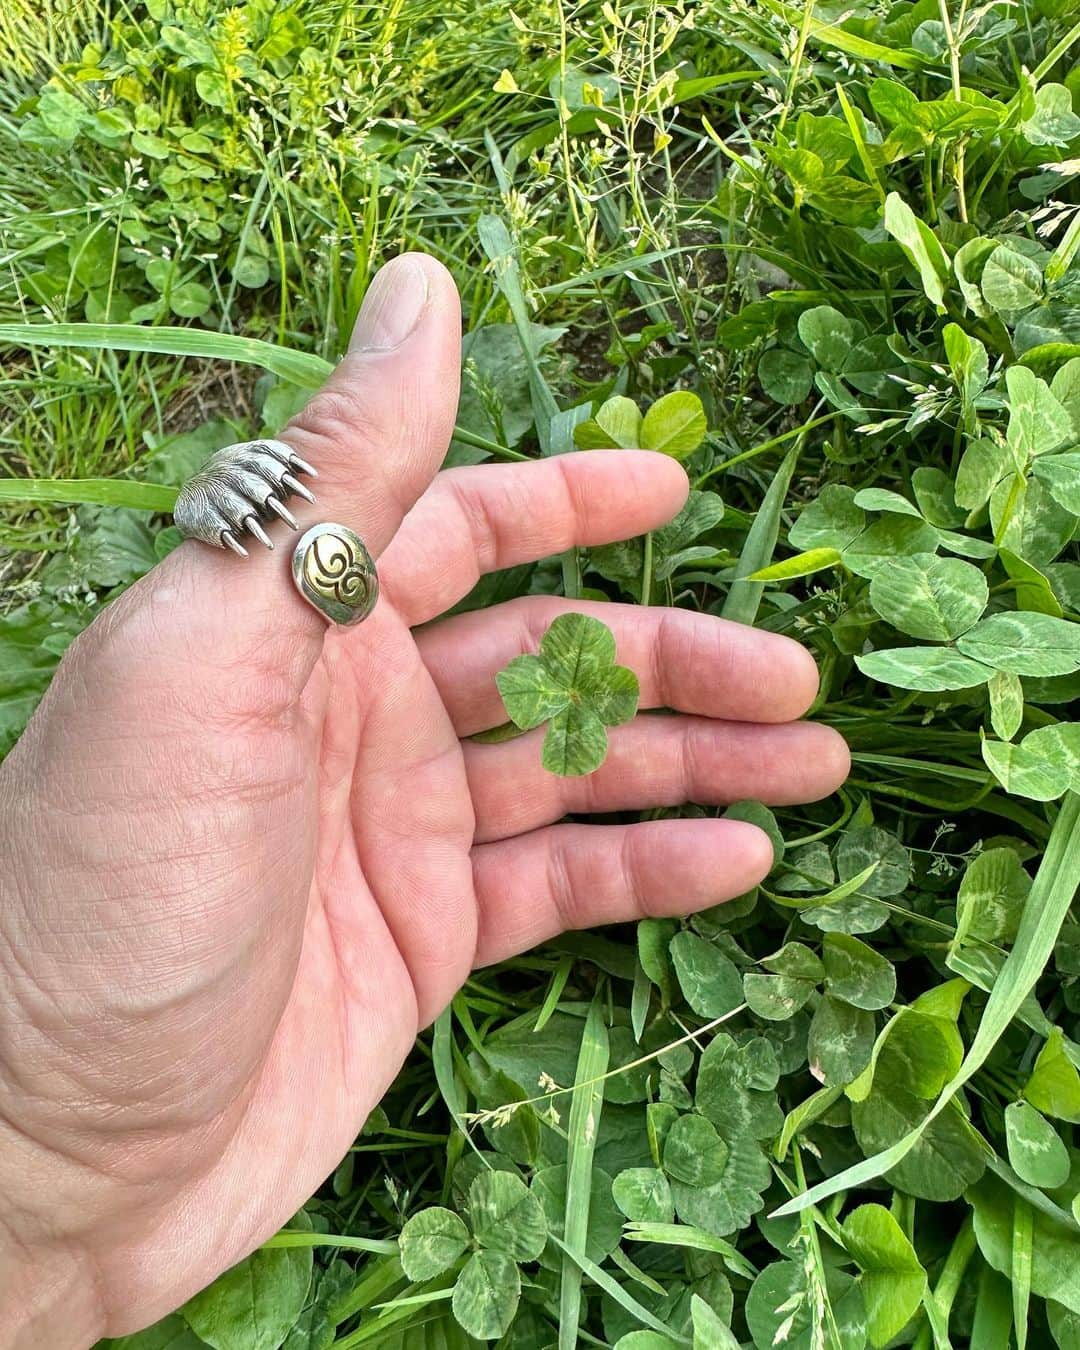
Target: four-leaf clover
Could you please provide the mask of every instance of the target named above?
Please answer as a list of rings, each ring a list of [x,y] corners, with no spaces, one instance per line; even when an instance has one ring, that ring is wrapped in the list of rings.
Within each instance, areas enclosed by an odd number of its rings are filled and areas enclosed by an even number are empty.
[[[495,678],[509,718],[523,731],[550,722],[543,744],[542,763],[551,772],[567,777],[590,773],[601,765],[607,752],[607,727],[622,724],[636,715],[640,686],[633,671],[615,663],[616,645],[612,632],[600,621],[577,612],[558,616],[547,629],[537,654],[520,655],[508,664]]]

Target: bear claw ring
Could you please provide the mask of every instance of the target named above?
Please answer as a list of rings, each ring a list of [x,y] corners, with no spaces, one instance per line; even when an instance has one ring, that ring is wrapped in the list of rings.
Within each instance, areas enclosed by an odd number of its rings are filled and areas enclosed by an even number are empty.
[[[206,463],[181,489],[174,507],[174,521],[181,535],[247,556],[239,537],[245,530],[271,550],[275,545],[262,525],[278,517],[295,530],[299,525],[284,503],[291,494],[314,503],[314,494],[294,476],[299,473],[317,478],[317,471],[282,441],[265,439],[232,444],[215,452]]]

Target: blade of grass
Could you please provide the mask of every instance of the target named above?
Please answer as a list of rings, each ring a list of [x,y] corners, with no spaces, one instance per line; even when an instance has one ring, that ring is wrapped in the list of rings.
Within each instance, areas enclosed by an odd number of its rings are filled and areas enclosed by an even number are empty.
[[[1016,1332],[1017,1350],[1026,1350],[1030,1301],[1033,1254],[1033,1211],[1021,1197],[1014,1197],[1011,1257],[1011,1269],[1014,1325]]]
[[[721,611],[724,618],[745,624],[753,624],[765,584],[750,580],[750,576],[769,565],[778,539],[782,509],[801,446],[797,443],[786,454],[777,471],[747,534],[731,585]]]
[[[0,344],[129,351],[227,361],[242,364],[253,364],[290,383],[311,390],[320,388],[334,368],[332,363],[319,356],[236,335],[189,327],[71,323],[67,324],[0,324]],[[528,456],[457,425],[453,436],[463,443],[484,450],[499,458],[512,461],[527,460]]]
[[[534,1034],[542,1030],[554,1012],[573,968],[573,958],[568,955],[561,958],[555,971],[553,972],[547,993],[539,1011],[533,1030]]]
[[[334,367],[321,357],[276,346],[260,340],[191,327],[153,326],[121,324],[61,323],[57,324],[0,324],[0,344],[120,350],[203,358],[257,365],[283,379],[305,388],[315,389],[321,386]]]
[[[305,1231],[286,1230],[281,1231],[262,1244],[263,1249],[278,1248],[330,1247],[368,1252],[380,1255],[397,1255],[398,1245],[395,1241],[368,1239],[354,1236],[329,1234]]]
[[[709,1252],[722,1256],[730,1268],[752,1280],[758,1273],[757,1269],[728,1242],[692,1225],[651,1222],[632,1222],[625,1226],[624,1234],[627,1240],[647,1242]]]
[[[956,1075],[944,1088],[936,1103],[918,1127],[888,1148],[797,1195],[773,1212],[776,1217],[797,1213],[832,1196],[873,1181],[903,1160],[922,1136],[923,1132],[981,1067],[1031,991],[1049,959],[1080,880],[1080,795],[1070,791],[1064,798],[1024,909],[1016,941],[992,988],[976,1034]]]
[[[823,44],[863,61],[880,63],[908,70],[921,71],[925,64],[924,60],[913,51],[900,51],[860,37],[841,28],[813,18],[809,25],[810,35]],[[781,3],[777,0],[761,0],[763,7],[771,13],[784,19],[797,29],[803,20],[798,7]]]
[[[12,501],[106,505],[155,512],[172,512],[179,490],[168,486],[102,478],[74,479],[38,479],[4,478],[0,480],[0,501]]]
[[[603,1087],[598,1081],[608,1070],[609,1044],[601,1000],[598,994],[592,1003],[582,1033],[568,1124],[568,1153],[564,1240],[560,1245],[564,1254],[560,1285],[559,1350],[576,1350],[581,1306],[582,1275],[588,1231],[592,1170],[603,1097]]]
[[[501,216],[488,214],[480,217],[477,226],[478,237],[485,253],[493,265],[495,284],[506,301],[519,339],[528,376],[531,400],[538,440],[543,454],[549,453],[551,420],[560,410],[540,370],[531,335],[531,324],[514,244],[509,230]]]
[[[582,1273],[587,1274],[591,1281],[646,1327],[679,1344],[689,1347],[689,1342],[678,1335],[633,1298],[615,1279],[584,1255],[583,1251],[572,1251],[565,1242],[552,1233],[549,1240],[564,1254],[564,1268],[569,1263],[576,1269],[579,1286]],[[578,1346],[576,1326],[572,1338],[564,1343],[570,1347]],[[564,1345],[563,1336],[564,1319],[560,1315],[560,1346]]]

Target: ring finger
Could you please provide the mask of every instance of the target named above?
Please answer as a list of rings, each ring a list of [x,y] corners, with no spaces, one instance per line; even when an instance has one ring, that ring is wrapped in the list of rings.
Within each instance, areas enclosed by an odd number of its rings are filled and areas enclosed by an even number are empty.
[[[848,775],[849,757],[843,738],[826,726],[810,723],[767,725],[721,721],[699,717],[658,714],[641,716],[609,732],[607,757],[599,769],[584,777],[558,777],[541,766],[541,730],[499,744],[463,743],[463,750],[476,817],[476,842],[504,839],[553,823],[569,813],[599,813],[680,805],[689,802],[715,806],[750,797],[777,806],[817,800],[835,791]]]

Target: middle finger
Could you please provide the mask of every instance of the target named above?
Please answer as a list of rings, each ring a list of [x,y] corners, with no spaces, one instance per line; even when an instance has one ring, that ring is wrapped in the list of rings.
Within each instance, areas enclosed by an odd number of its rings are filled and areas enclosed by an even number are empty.
[[[504,724],[507,719],[494,676],[517,655],[536,651],[547,627],[560,613],[586,613],[608,624],[616,639],[618,661],[634,670],[639,679],[641,708],[666,707],[707,717],[750,722],[781,723],[800,717],[811,706],[818,689],[818,669],[809,651],[791,639],[690,610],[533,596],[510,601],[492,608],[452,617],[413,632],[418,648],[460,736],[466,736]]]

